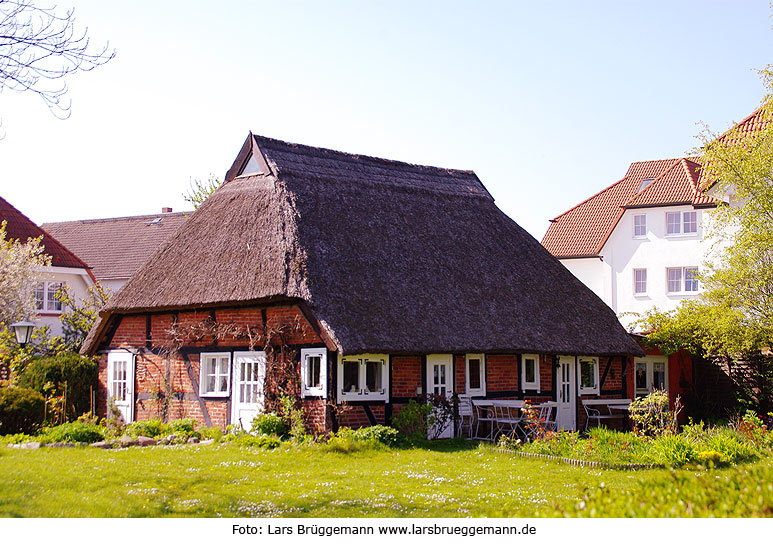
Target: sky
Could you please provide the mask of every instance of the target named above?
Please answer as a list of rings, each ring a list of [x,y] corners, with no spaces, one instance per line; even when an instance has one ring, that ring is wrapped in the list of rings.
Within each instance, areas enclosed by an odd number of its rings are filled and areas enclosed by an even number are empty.
[[[502,210],[539,240],[554,217],[623,177],[630,162],[683,156],[696,147],[701,122],[719,132],[753,112],[765,94],[757,71],[773,61],[773,12],[767,0],[721,1],[593,1],[497,2],[409,1],[241,2],[60,0],[59,9],[74,7],[78,27],[86,29],[95,46],[109,41],[117,56],[106,65],[68,79],[72,107],[69,119],[57,120],[36,95],[0,92],[0,195],[37,223],[157,213],[164,207],[189,211],[182,197],[192,180],[225,175],[249,132],[293,142],[414,163],[475,171]]]

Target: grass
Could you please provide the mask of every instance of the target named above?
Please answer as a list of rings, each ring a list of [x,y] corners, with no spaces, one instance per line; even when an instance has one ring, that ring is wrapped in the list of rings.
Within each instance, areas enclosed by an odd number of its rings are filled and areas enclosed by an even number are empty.
[[[88,448],[21,450],[0,446],[0,513],[4,517],[365,517],[516,517],[570,515],[770,515],[773,493],[773,465],[768,457],[748,465],[708,471],[667,470],[625,471],[585,469],[547,461],[522,458],[485,446],[449,440],[421,448],[401,449],[369,449],[344,453],[312,447],[299,448],[288,445],[272,450],[224,445],[193,445],[101,450]]]

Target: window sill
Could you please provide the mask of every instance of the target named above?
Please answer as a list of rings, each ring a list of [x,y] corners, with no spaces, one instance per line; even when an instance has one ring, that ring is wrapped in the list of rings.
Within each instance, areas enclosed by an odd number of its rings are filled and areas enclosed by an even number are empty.
[[[201,397],[212,398],[227,398],[231,395],[227,393],[199,393],[200,398]]]
[[[386,401],[388,397],[387,396],[386,392],[382,393],[366,393],[338,392],[338,401]]]
[[[301,394],[303,398],[326,398],[325,393],[323,389],[310,389],[308,390],[303,390]]]
[[[599,390],[597,389],[585,389],[587,390],[580,389],[578,394],[581,396],[595,395],[599,395]]]
[[[485,389],[467,389],[465,393],[464,392],[464,396],[470,397],[475,396],[485,396]]]
[[[522,386],[522,390],[525,392],[526,391],[530,391],[535,393],[539,392],[540,388],[538,384],[526,384]]]
[[[698,233],[676,233],[672,234],[666,234],[665,237],[670,239],[689,238],[696,238],[698,237]]]

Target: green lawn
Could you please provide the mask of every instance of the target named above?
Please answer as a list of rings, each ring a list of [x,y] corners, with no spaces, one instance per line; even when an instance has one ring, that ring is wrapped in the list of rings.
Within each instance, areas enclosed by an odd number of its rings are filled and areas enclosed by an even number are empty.
[[[769,459],[739,467],[698,471],[678,470],[617,471],[579,468],[554,462],[521,458],[484,446],[455,442],[434,444],[429,448],[360,451],[344,454],[313,448],[282,447],[273,451],[227,445],[134,448],[105,451],[91,448],[20,450],[0,446],[0,515],[7,517],[143,517],[186,516],[219,517],[285,516],[310,517],[489,517],[577,515],[770,515],[773,502],[773,465]]]

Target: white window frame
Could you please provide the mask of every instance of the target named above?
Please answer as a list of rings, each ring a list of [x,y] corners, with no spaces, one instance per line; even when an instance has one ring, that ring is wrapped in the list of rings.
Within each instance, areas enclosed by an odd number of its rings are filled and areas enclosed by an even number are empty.
[[[230,396],[232,371],[232,356],[230,352],[214,352],[212,353],[201,353],[200,357],[199,392],[200,396],[207,397],[226,398]],[[223,374],[215,373],[216,381],[216,385],[219,384],[218,378],[222,375],[226,377],[227,382],[225,391],[209,391],[205,390],[206,378],[209,374],[206,373],[208,359],[218,359],[226,357],[228,361],[227,371]]]
[[[521,390],[540,391],[540,359],[538,354],[523,354],[521,357]],[[535,380],[529,383],[526,379],[526,359],[533,359],[535,363]]]
[[[485,396],[486,390],[486,371],[485,354],[465,354],[465,393],[470,396]],[[479,359],[480,367],[479,371],[480,387],[476,389],[471,388],[470,383],[470,372],[469,361],[472,359]]]
[[[654,384],[654,363],[664,363],[664,390],[669,392],[669,365],[667,356],[647,356],[634,359],[634,376],[633,381],[634,397],[645,396],[653,391]],[[646,390],[637,388],[636,379],[636,375],[638,364],[645,364],[646,368]]]
[[[302,397],[318,397],[327,398],[327,349],[323,347],[321,348],[309,348],[301,349],[301,391]],[[320,386],[309,386],[306,381],[308,370],[310,357],[320,357]]]
[[[699,224],[698,212],[694,210],[688,210],[690,211],[670,212],[666,212],[666,224],[665,229],[666,237],[693,236],[698,235],[698,222]],[[685,226],[687,223],[685,218],[689,215],[695,215],[695,231],[686,231]],[[669,218],[674,216],[678,214],[678,221],[676,225],[679,231],[669,232],[669,224],[670,226]]]
[[[685,235],[696,235],[698,232],[698,216],[697,211],[684,211],[682,214],[682,233]],[[687,224],[686,217],[689,215],[695,215],[695,221],[694,223],[695,227],[694,231],[688,231],[684,228]]]
[[[648,276],[646,268],[633,268],[633,292],[634,296],[646,296],[648,292],[648,281],[647,276]],[[638,290],[638,286],[640,283],[640,281],[637,278],[637,273],[643,273],[643,279],[641,282],[643,285],[643,290]]]
[[[580,356],[578,359],[577,371],[578,377],[578,389],[580,395],[598,395],[600,392],[599,377],[599,361],[598,357],[584,356]],[[593,364],[593,370],[594,386],[590,387],[584,386],[582,380],[582,363],[585,361],[591,361]]]
[[[338,357],[337,374],[337,397],[339,401],[387,401],[389,390],[389,356],[385,354],[368,354],[352,355],[342,356],[340,353]],[[358,380],[357,390],[344,392],[343,387],[344,376],[343,369],[344,361],[352,361],[357,360],[359,365]],[[381,360],[383,364],[381,371],[381,390],[372,392],[367,390],[367,361]]]
[[[56,299],[55,294],[60,288],[66,288],[68,284],[63,281],[53,280],[55,281],[39,281],[36,285],[35,293],[41,285],[42,287],[42,298],[38,299],[37,294],[35,295],[36,299],[36,306],[40,305],[42,306],[36,310],[42,313],[51,313],[60,314],[65,311],[65,307],[63,303]],[[52,285],[59,285],[59,288],[49,297],[50,290]],[[59,309],[54,308],[58,305]]]
[[[698,266],[686,266],[684,267],[666,267],[666,292],[670,295],[694,295],[699,293],[700,285],[697,279],[694,279],[697,285],[697,290],[686,290],[687,282],[687,274],[688,270],[694,270],[699,274],[699,270]],[[680,277],[679,286],[678,290],[672,290],[671,288],[669,279],[671,271],[680,271]]]
[[[647,235],[647,214],[637,214],[633,216],[633,239],[646,239]],[[637,225],[637,219],[643,219],[643,223],[641,225]],[[637,234],[637,228],[643,228],[643,233]]]

